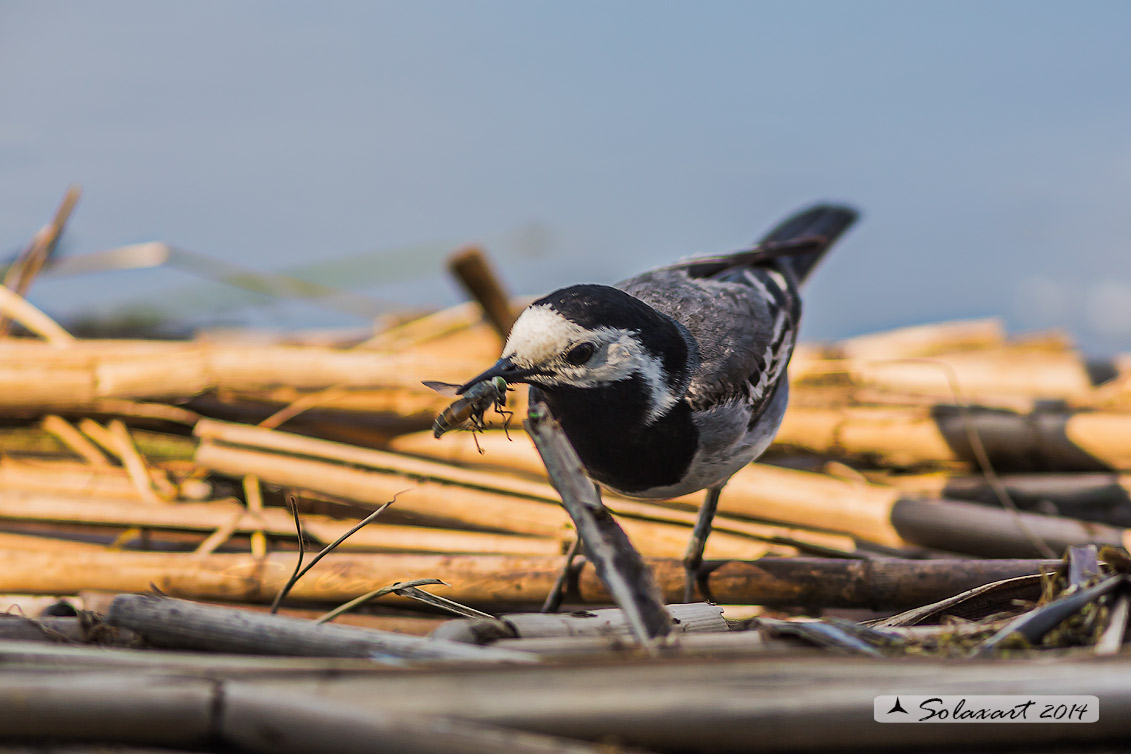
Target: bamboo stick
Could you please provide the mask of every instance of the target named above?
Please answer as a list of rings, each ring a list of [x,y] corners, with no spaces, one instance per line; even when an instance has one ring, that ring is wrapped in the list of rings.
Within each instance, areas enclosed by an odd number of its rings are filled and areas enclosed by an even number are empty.
[[[1031,560],[950,561],[852,560],[808,558],[765,558],[753,561],[714,561],[703,564],[711,591],[720,603],[784,606],[866,607],[873,610],[904,609],[944,598],[981,584],[1036,572],[1040,566],[1058,562]],[[200,559],[190,555],[141,552],[0,552],[0,593],[16,591],[32,594],[73,594],[81,590],[140,592],[155,587],[172,596],[211,601],[270,602],[293,570],[294,553],[272,553],[258,560],[242,554],[216,554]],[[560,558],[527,556],[373,555],[336,553],[327,557],[294,586],[289,598],[295,602],[345,602],[380,586],[419,577],[439,578],[452,586],[443,596],[468,604],[539,607],[561,568]],[[680,600],[685,578],[681,560],[645,559],[668,603]],[[581,567],[577,597],[579,604],[609,605],[610,599],[589,567]],[[388,604],[407,605],[406,598],[387,596]]]
[[[67,421],[56,415],[49,415],[43,419],[42,424],[43,429],[59,439],[68,449],[91,465],[106,467],[110,466],[108,459],[86,436]]]
[[[185,399],[212,390],[229,393],[270,394],[281,387],[294,391],[314,391],[341,386],[372,391],[392,389],[437,401],[419,382],[421,376],[455,382],[481,368],[482,358],[459,361],[450,354],[387,354],[317,347],[273,345],[235,345],[183,342],[91,340],[70,342],[65,349],[26,339],[0,340],[0,409],[7,411],[18,409],[59,410],[95,410],[103,400],[166,401]],[[291,393],[291,401],[301,393]]]
[[[1000,471],[1060,470],[1065,471],[1131,470],[1131,413],[1039,411],[1023,414],[972,407],[966,410],[941,405],[932,407],[849,407],[831,408],[793,407],[787,413],[776,440],[780,446],[898,467],[971,463],[974,459],[968,432],[977,433],[994,467]]]
[[[68,220],[81,195],[81,188],[73,184],[67,190],[51,221],[38,231],[30,244],[6,272],[3,281],[3,286],[12,290],[19,296],[24,297],[42,268],[51,258],[64,231]],[[0,339],[8,334],[8,323],[0,321]]]
[[[0,457],[0,490],[19,490],[61,494],[80,494],[95,497],[105,497],[141,499],[126,470],[118,467],[98,467],[79,463],[60,461],[18,460],[8,457]]]
[[[321,458],[382,471],[389,471],[462,485],[470,488],[502,492],[558,504],[558,495],[545,483],[505,477],[479,469],[463,469],[386,452],[362,448],[244,425],[202,420],[196,427],[196,435],[205,440]],[[794,540],[821,548],[838,549],[850,552],[855,548],[849,539],[806,531],[754,524],[724,518],[718,521],[717,530],[770,541]],[[655,521],[693,526],[696,515],[654,504],[613,495],[612,509],[617,513]],[[516,447],[508,447],[507,451],[516,452],[544,479],[546,469],[534,451],[532,459]],[[516,432],[514,446],[534,447],[525,443],[523,435]],[[681,499],[697,507],[700,495]],[[202,456],[210,459],[216,450],[209,448]]]
[[[432,520],[560,539],[570,538],[570,520],[547,486],[537,499],[514,496],[512,488],[500,493],[434,481],[419,481],[411,476],[380,473],[295,457],[219,445],[205,440],[198,449],[196,460],[201,466],[237,477],[252,474],[271,484],[323,493],[369,505],[383,503],[399,493],[396,509]],[[629,536],[649,556],[674,556],[685,548],[688,530],[683,524],[625,518],[622,524]],[[728,531],[720,531],[710,540],[708,552],[711,557],[757,557],[772,552],[790,554],[796,551],[791,547],[765,544]],[[673,512],[657,507],[656,515],[671,518]]]
[[[843,358],[867,360],[871,359],[925,357],[948,353],[980,350],[1006,345],[1005,323],[998,317],[980,319],[939,322],[900,328],[848,338],[837,342],[833,347]]]
[[[231,534],[253,534],[261,531],[278,538],[294,538],[294,526],[289,513],[279,508],[265,508],[257,516],[234,501],[183,503],[173,506],[142,506],[131,500],[92,499],[5,490],[0,492],[0,519],[62,523],[75,522],[91,525],[205,532],[231,527]],[[339,547],[344,550],[360,550],[532,555],[552,556],[560,551],[562,544],[556,539],[386,524],[382,523],[359,530]],[[334,541],[351,527],[351,523],[307,513],[302,519],[306,535],[323,544]]]
[[[954,402],[982,393],[1032,396],[1047,399],[1086,400],[1092,395],[1092,385],[1081,358],[1071,350],[1015,342],[991,349],[937,354],[927,357],[904,357],[868,359],[818,360],[791,365],[792,379],[800,384],[808,380],[826,380],[830,374],[840,374],[851,383],[939,398]]]
[[[1131,526],[1131,477],[1122,473],[1043,473],[999,475],[999,480],[1012,500],[1020,509],[1093,521],[1126,528]],[[886,475],[880,480],[886,485],[896,487],[910,494],[928,497],[941,497],[998,506],[998,498],[984,477],[932,473],[934,474]]]
[[[44,339],[48,346],[56,348],[70,346],[75,339],[53,320],[21,296],[4,285],[0,285],[0,339],[6,338],[10,321],[15,321],[32,333]]]

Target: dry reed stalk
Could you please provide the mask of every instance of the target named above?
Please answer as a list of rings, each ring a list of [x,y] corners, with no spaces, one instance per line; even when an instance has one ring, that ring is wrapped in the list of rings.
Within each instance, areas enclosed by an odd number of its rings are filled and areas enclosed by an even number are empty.
[[[137,501],[58,496],[4,489],[0,494],[0,520],[54,523],[80,523],[88,525],[179,531],[203,532],[230,529],[230,535],[264,533],[276,538],[294,538],[294,527],[288,512],[278,508],[265,508],[257,516],[233,500],[201,503],[181,503],[174,506],[142,506]],[[362,529],[346,540],[339,548],[346,551],[367,550],[402,552],[443,552],[473,554],[553,555],[561,551],[561,542],[548,537],[529,537],[389,524],[379,524]],[[303,525],[306,535],[323,544],[334,541],[351,527],[352,523],[313,514],[303,515]]]
[[[788,411],[777,437],[778,444],[833,456],[865,459],[872,463],[901,467],[946,464],[964,464],[975,460],[968,433],[977,432],[996,470],[1047,470],[1052,469],[1068,471],[1131,470],[1131,413],[1096,411],[1039,411],[1029,414],[1017,414],[974,407],[964,411],[946,406],[813,408],[798,405]]]
[[[234,512],[229,521],[217,528],[214,532],[204,539],[192,554],[195,557],[204,557],[210,555],[220,546],[230,539],[237,530],[245,515],[244,511],[240,510]]]
[[[471,246],[463,249],[450,256],[447,264],[449,271],[459,282],[467,294],[480,305],[486,318],[500,339],[506,339],[518,314],[510,305],[507,297],[497,275],[481,247]]]
[[[236,477],[254,474],[267,483],[326,494],[368,505],[377,505],[402,492],[397,503],[398,513],[409,513],[431,520],[553,538],[559,541],[572,539],[570,522],[559,504],[543,498],[533,499],[441,482],[421,481],[411,476],[376,472],[274,453],[219,445],[206,441],[198,448],[197,461],[201,466]],[[686,526],[642,520],[624,519],[621,524],[648,556],[676,556],[685,549],[688,530]],[[708,550],[712,557],[757,557],[770,552],[793,554],[793,548],[768,546],[727,531],[720,531],[718,537],[713,537]]]
[[[136,488],[124,469],[116,467],[100,467],[68,461],[16,460],[9,457],[0,457],[0,490],[20,490],[64,494],[78,494],[100,497],[132,498],[140,501]]]
[[[213,390],[229,393],[269,394],[285,386],[294,395],[339,386],[370,391],[399,389],[406,394],[431,392],[419,384],[421,377],[459,382],[482,367],[482,359],[457,360],[451,354],[419,355],[414,353],[390,354],[312,347],[261,345],[230,346],[197,342],[123,341],[75,341],[64,348],[25,339],[0,340],[0,409],[93,410],[107,399],[138,401],[175,401]]]
[[[839,341],[832,347],[843,358],[866,360],[892,358],[927,357],[941,354],[988,349],[1006,345],[1005,323],[999,318],[980,319],[940,322],[901,328],[858,336]]]
[[[110,466],[108,459],[86,436],[67,421],[56,415],[49,415],[43,419],[42,424],[43,429],[58,438],[68,449],[91,465],[102,467]]]
[[[704,564],[710,590],[720,603],[784,606],[866,607],[874,610],[905,609],[938,600],[985,583],[1037,572],[1040,566],[1056,562],[1040,560],[856,560],[770,557],[751,561],[711,561]],[[184,553],[0,550],[0,593],[74,594],[84,590],[143,593],[153,587],[172,596],[209,601],[270,603],[293,570],[295,553],[272,553],[260,560],[245,554],[214,554],[200,559]],[[502,605],[538,609],[555,580],[561,567],[560,557],[333,553],[295,584],[288,599],[296,603],[343,603],[381,586],[424,576],[440,579],[452,586],[442,596],[474,606]],[[647,563],[667,601],[679,601],[685,582],[681,559],[647,559]],[[569,599],[580,604],[609,605],[611,600],[588,564],[578,576],[578,593]],[[381,603],[400,606],[411,603],[404,598],[389,594]]]
[[[455,333],[464,334],[482,321],[482,309],[474,302],[466,302],[452,307],[420,316],[385,329],[355,346],[357,350],[390,351],[399,351],[420,346],[434,339],[444,337]],[[497,339],[493,339],[493,343],[497,346]]]
[[[44,339],[47,346],[55,348],[70,346],[76,340],[53,320],[17,293],[0,284],[0,339],[7,338],[8,322],[15,321],[32,333]]]
[[[251,533],[250,546],[253,557],[262,557],[266,555],[267,549],[267,544],[263,521],[263,503],[261,487],[258,478],[253,475],[247,475],[243,481],[243,486],[248,513],[257,523],[257,529]]]
[[[82,192],[80,186],[72,185],[67,190],[51,221],[36,233],[30,244],[19,256],[7,271],[3,281],[4,286],[11,289],[19,296],[25,296],[31,285],[43,267],[50,259]],[[6,324],[0,323],[0,337],[6,336],[8,332]]]
[[[0,531],[0,549],[18,551],[81,551],[96,552],[104,549],[101,545],[78,541],[51,537],[21,534]]]
[[[799,386],[810,380],[821,381],[837,375],[851,384],[953,401],[952,375],[964,395],[991,395],[1024,396],[1047,399],[1086,400],[1092,395],[1093,386],[1081,359],[1075,352],[1043,350],[1020,344],[1010,344],[999,348],[937,355],[927,358],[902,358],[867,360],[846,359],[812,362],[806,370],[804,363],[791,377]]]

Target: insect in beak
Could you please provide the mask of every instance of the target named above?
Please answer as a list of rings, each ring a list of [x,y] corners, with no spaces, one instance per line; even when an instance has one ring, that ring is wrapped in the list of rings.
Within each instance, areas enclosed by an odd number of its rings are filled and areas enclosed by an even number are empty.
[[[508,358],[502,358],[490,368],[458,388],[456,393],[461,395],[478,383],[492,380],[500,377],[508,383],[521,382],[524,378],[539,372],[536,368],[521,369]]]

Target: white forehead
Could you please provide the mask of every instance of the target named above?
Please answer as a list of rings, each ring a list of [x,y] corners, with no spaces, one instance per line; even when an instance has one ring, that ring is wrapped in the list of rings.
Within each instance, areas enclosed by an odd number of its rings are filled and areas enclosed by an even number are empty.
[[[512,327],[503,351],[505,357],[517,358],[521,362],[542,363],[559,355],[572,345],[594,337],[595,333],[582,327],[566,318],[546,304],[528,307],[518,318]]]

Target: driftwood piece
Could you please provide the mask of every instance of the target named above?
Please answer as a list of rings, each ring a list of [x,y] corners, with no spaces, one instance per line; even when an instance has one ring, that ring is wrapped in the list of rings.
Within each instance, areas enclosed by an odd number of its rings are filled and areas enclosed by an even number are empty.
[[[671,617],[665,610],[661,595],[642,557],[601,502],[597,486],[585,475],[580,461],[561,428],[543,403],[531,407],[526,425],[543,459],[550,477],[561,496],[563,505],[573,520],[587,557],[593,564],[597,575],[620,608],[637,640],[644,644],[665,637],[671,631]]]
[[[721,603],[790,606],[864,607],[876,610],[909,608],[936,601],[986,583],[1033,573],[1057,561],[1027,560],[850,560],[807,558],[768,558],[752,561],[709,561],[703,564],[712,592]],[[119,592],[143,592],[154,586],[169,595],[204,600],[270,603],[293,569],[294,553],[269,554],[264,560],[233,554],[217,554],[199,558],[186,554],[81,550],[56,552],[0,550],[0,593],[73,594],[86,589]],[[452,585],[443,595],[466,604],[537,608],[558,575],[562,561],[558,557],[466,556],[334,553],[296,584],[289,598],[297,603],[348,601],[375,588],[416,576],[438,578]],[[679,601],[685,579],[679,559],[646,559],[667,602]],[[608,606],[611,600],[590,566],[582,566],[570,602]],[[403,598],[389,596],[389,604],[407,605]]]
[[[450,257],[448,261],[448,268],[471,298],[481,306],[488,321],[500,338],[506,338],[516,317],[497,275],[490,265],[486,255],[481,248],[473,246],[461,250]]]
[[[566,613],[514,613],[501,615],[497,618],[488,620],[465,619],[446,621],[432,632],[433,637],[479,644],[490,643],[499,639],[530,639],[569,636],[616,636],[623,637],[631,635],[631,630],[623,611],[618,608]],[[672,619],[672,633],[711,632],[728,631],[728,625],[722,614],[722,609],[709,603],[670,604],[666,608]]]
[[[132,629],[155,645],[168,648],[258,654],[389,659],[527,662],[529,658],[517,653],[480,648],[469,652],[466,644],[331,624],[321,624],[289,618],[148,595],[122,595],[114,600],[106,616],[107,624]]]

